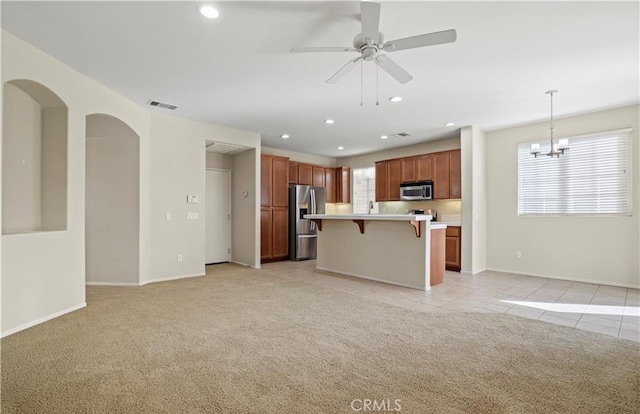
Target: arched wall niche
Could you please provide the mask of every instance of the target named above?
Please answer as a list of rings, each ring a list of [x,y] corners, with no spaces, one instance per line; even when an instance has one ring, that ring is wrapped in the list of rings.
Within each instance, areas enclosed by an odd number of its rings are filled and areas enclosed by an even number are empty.
[[[68,145],[68,107],[61,98],[45,85],[26,79],[16,79],[3,83],[2,169],[2,234],[14,234],[53,231],[62,231],[67,229]]]

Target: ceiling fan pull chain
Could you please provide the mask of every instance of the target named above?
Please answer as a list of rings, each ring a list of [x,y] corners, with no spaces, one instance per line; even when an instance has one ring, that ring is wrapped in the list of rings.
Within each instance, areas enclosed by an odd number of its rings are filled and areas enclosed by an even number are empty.
[[[377,59],[376,62],[376,106],[379,106],[379,65]]]
[[[360,60],[361,64],[361,98],[360,105],[362,108],[363,104],[363,61],[362,59]]]

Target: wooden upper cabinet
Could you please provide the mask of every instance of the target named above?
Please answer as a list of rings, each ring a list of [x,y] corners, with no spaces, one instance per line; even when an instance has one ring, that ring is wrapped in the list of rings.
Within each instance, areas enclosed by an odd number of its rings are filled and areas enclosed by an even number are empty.
[[[324,178],[325,188],[325,201],[328,203],[336,203],[336,169],[332,168],[325,168],[324,170],[325,174]]]
[[[401,159],[402,171],[402,182],[413,181],[417,181],[416,166],[416,157],[410,157]]]
[[[312,169],[314,168],[310,165],[301,163],[298,166],[298,178],[297,183],[301,185],[313,185],[313,174]]]
[[[271,206],[272,198],[272,194],[273,164],[273,158],[269,156],[261,155],[261,206]]]
[[[299,163],[294,161],[289,161],[288,165],[289,169],[289,184],[297,184],[298,182],[298,171]]]
[[[461,150],[455,150],[450,152],[450,198],[455,199],[461,198]]]
[[[272,187],[272,207],[288,207],[288,190],[289,176],[288,178],[289,171],[288,158],[274,157],[272,161],[272,166],[273,172],[272,178],[273,182]]]
[[[389,201],[388,186],[388,162],[383,161],[381,162],[375,162],[375,189],[376,201]]]
[[[402,181],[402,159],[397,159],[388,161],[388,200],[393,201],[400,201],[400,185]]]
[[[312,172],[313,176],[312,185],[315,187],[324,187],[325,175],[325,168],[321,167],[313,166],[312,168]]]
[[[425,154],[416,157],[415,159],[416,181],[428,181],[433,180],[433,156],[430,154]]]
[[[443,152],[441,153],[437,153],[433,155],[433,170],[434,174],[433,179],[433,199],[446,199],[450,198],[450,156],[449,152]]]
[[[350,203],[351,201],[350,194],[351,196],[351,190],[350,186],[351,182],[351,173],[349,167],[340,167],[335,169],[336,175],[336,203]]]

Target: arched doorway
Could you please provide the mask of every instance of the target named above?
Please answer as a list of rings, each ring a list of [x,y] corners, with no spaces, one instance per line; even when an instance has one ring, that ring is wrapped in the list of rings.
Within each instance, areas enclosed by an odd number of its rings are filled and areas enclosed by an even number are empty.
[[[85,203],[86,283],[92,285],[139,285],[139,246],[140,234],[139,193],[140,160],[139,137],[127,124],[115,117],[104,114],[91,114],[86,117],[86,182]]]

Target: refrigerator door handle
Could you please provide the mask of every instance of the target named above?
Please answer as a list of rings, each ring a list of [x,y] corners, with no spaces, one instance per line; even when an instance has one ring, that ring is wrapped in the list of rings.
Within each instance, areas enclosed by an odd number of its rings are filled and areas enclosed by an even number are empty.
[[[311,187],[310,192],[310,193],[311,214],[316,214],[316,203],[315,190]],[[316,225],[314,221],[310,221],[310,230],[314,230],[316,229]]]
[[[317,234],[305,234],[303,235],[297,235],[298,238],[317,238]]]

